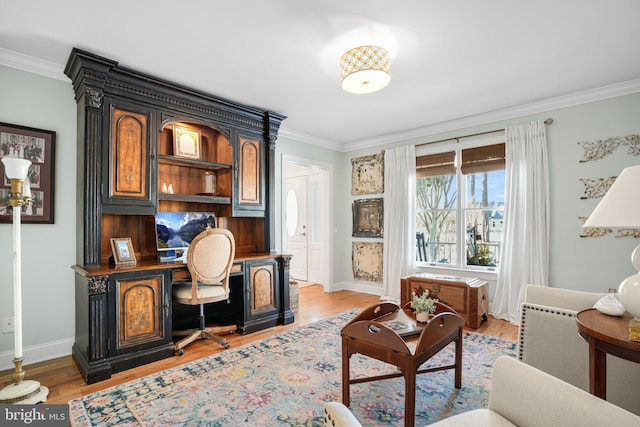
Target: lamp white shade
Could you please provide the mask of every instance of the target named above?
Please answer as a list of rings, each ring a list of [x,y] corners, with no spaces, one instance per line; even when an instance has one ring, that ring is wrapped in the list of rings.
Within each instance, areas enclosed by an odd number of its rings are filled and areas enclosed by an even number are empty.
[[[635,228],[640,227],[640,165],[636,165],[624,169],[617,178],[582,227],[623,228]]]
[[[6,176],[10,179],[17,179],[24,180],[27,176],[28,171],[31,161],[25,159],[8,157],[1,158],[5,168],[5,172]]]
[[[620,228],[640,228],[640,165],[624,168],[583,226],[584,227]],[[640,244],[633,252],[631,257],[632,263],[638,272],[628,277],[621,282],[618,288],[618,298],[626,310],[637,319],[640,319]]]

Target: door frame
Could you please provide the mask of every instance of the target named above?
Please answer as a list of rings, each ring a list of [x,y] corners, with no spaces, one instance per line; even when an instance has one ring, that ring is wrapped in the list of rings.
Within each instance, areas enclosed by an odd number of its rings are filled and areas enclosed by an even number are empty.
[[[322,208],[318,218],[321,229],[319,233],[322,238],[322,246],[324,250],[325,267],[323,271],[322,285],[325,292],[331,292],[333,277],[333,247],[334,241],[332,232],[333,228],[333,165],[312,159],[304,158],[282,154],[282,159],[281,188],[283,189],[281,199],[281,209],[282,214],[280,219],[283,249],[284,251],[286,244],[286,225],[284,220],[286,209],[286,196],[285,192],[288,176],[287,172],[289,163],[321,170],[322,179],[320,181],[323,187],[321,193],[323,198],[319,201]]]

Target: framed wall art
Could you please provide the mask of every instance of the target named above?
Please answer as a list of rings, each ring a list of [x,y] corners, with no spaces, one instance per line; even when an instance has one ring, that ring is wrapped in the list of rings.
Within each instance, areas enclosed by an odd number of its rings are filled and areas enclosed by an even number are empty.
[[[355,279],[376,282],[383,282],[383,242],[365,242],[357,241],[352,243],[352,262],[353,274]]]
[[[56,132],[5,123],[0,123],[0,158],[7,156],[26,159],[32,162],[27,174],[32,196],[32,204],[22,207],[22,223],[39,223],[50,224],[54,223],[54,164]],[[10,192],[10,182],[5,173],[3,165],[0,161],[0,172],[2,179],[0,186],[0,200],[8,200]],[[12,206],[0,207],[0,223],[12,223]]]
[[[362,199],[354,200],[352,204],[353,226],[352,237],[383,237],[383,198],[375,198],[373,199]]]
[[[135,253],[132,245],[131,238],[111,238],[110,240],[114,261],[116,267],[128,267],[135,266],[137,261],[136,260]]]
[[[174,125],[173,128],[174,154],[176,156],[194,159],[200,159],[200,150],[201,138],[200,131],[178,125]]]
[[[384,151],[378,154],[351,159],[352,165],[352,195],[382,194],[384,191]]]

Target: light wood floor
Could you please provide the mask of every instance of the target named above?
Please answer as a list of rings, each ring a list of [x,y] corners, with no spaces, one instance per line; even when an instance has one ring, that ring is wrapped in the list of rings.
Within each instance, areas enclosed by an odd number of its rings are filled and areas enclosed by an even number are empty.
[[[47,402],[52,404],[65,403],[72,399],[182,364],[224,351],[220,346],[210,340],[201,340],[186,346],[184,355],[173,357],[115,374],[110,379],[90,385],[85,384],[70,355],[68,356],[26,366],[26,379],[36,380],[49,388],[49,396]],[[364,308],[379,301],[377,296],[349,291],[342,291],[331,293],[324,293],[321,286],[314,285],[299,288],[299,311],[293,324],[285,326],[279,326],[247,335],[234,334],[226,337],[233,348],[267,337],[275,335],[296,327],[329,317],[356,308]],[[468,330],[514,340],[517,336],[517,328],[507,322],[489,317],[488,321],[482,323],[480,328]],[[12,370],[0,371],[0,387],[10,383]]]

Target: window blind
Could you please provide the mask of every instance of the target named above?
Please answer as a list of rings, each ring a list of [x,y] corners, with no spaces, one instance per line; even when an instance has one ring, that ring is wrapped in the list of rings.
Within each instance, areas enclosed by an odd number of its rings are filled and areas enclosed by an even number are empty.
[[[428,155],[424,155],[416,157],[416,177],[420,178],[456,174],[455,163],[455,151],[447,152]]]
[[[501,170],[505,169],[505,143],[497,144],[473,148],[462,150],[462,156],[461,169],[462,173],[467,175],[471,174]]]

